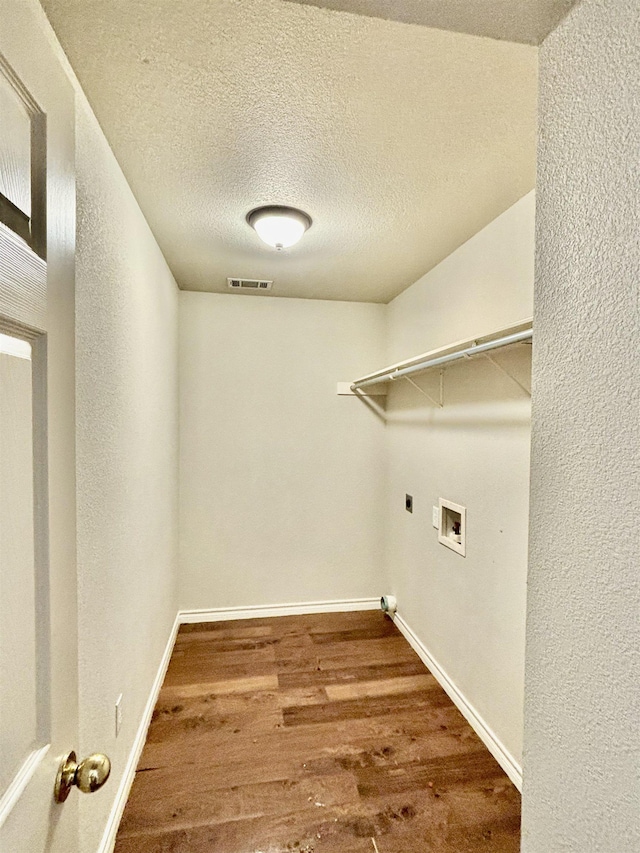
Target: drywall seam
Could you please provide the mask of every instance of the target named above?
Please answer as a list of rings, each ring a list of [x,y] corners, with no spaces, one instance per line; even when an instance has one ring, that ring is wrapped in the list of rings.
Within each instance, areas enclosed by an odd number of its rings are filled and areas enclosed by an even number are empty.
[[[370,598],[348,599],[341,600],[292,603],[275,605],[260,605],[245,607],[181,610],[179,616],[181,624],[222,621],[241,619],[260,618],[334,612],[351,612],[377,609],[380,605],[380,598]]]
[[[137,767],[146,739],[148,729],[163,681],[168,667],[180,624],[180,612],[176,616],[172,627],[139,725],[132,746],[109,816],[97,853],[112,853],[114,848],[118,829],[135,775]]]
[[[522,768],[478,712],[435,659],[416,634],[399,613],[393,620],[405,638],[460,711],[490,752],[519,791],[522,791]]]

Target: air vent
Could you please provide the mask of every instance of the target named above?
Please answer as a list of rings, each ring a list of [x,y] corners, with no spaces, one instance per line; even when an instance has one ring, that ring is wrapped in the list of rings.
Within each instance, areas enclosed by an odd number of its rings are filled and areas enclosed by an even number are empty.
[[[232,278],[230,277],[227,279],[229,288],[235,290],[243,290],[266,291],[271,290],[273,281],[265,280],[258,280],[238,278]]]

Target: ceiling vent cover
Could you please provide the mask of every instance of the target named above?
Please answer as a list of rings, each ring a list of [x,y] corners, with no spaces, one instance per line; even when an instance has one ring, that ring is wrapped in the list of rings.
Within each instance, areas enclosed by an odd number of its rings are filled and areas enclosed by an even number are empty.
[[[229,288],[233,290],[242,290],[265,291],[272,290],[273,280],[258,280],[239,278],[233,278],[229,277],[227,280]]]

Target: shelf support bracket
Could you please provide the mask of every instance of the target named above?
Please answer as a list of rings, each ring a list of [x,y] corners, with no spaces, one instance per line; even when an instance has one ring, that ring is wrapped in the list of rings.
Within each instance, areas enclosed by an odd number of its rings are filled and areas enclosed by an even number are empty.
[[[528,397],[531,398],[531,391],[527,388],[509,371],[495,360],[492,356],[487,353],[484,353],[485,358],[496,368],[511,379],[514,383],[515,382]]]
[[[431,402],[436,406],[440,408],[444,407],[443,406],[442,399],[442,379],[440,385],[440,403],[408,376],[404,376],[403,378]]]

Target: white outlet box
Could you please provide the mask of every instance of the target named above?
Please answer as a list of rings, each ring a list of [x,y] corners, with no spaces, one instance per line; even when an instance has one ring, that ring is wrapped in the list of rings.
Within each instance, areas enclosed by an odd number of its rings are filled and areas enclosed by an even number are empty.
[[[438,541],[442,544],[464,557],[466,556],[466,508],[450,501],[440,498],[439,503],[440,514],[439,517],[439,526]]]
[[[123,696],[121,693],[115,703],[115,736],[118,737],[122,726],[122,704]]]
[[[439,529],[439,518],[440,514],[438,506],[432,506],[432,524],[434,528]]]

